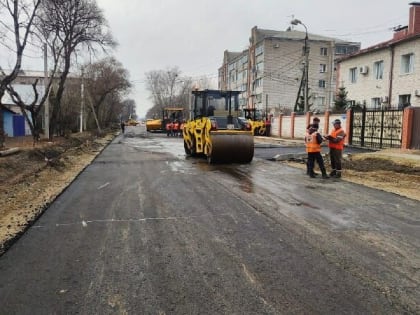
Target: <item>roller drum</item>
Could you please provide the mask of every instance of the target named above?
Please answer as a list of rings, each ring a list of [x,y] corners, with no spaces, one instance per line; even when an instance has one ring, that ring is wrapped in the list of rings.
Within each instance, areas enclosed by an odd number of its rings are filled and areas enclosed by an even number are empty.
[[[210,136],[212,147],[211,153],[207,156],[209,163],[249,163],[252,161],[254,153],[254,139],[252,134],[248,133],[244,134],[232,133],[223,133],[219,134],[213,133]]]

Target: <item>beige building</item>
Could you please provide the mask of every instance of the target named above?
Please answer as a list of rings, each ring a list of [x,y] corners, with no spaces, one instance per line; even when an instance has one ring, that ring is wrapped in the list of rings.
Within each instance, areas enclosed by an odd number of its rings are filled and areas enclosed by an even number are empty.
[[[243,91],[240,97],[241,107],[254,107],[272,113],[289,113],[295,110],[295,106],[298,99],[298,95],[302,95],[302,81],[306,82],[304,74],[305,64],[308,59],[308,90],[310,110],[315,111],[324,111],[330,109],[334,102],[336,85],[335,59],[339,56],[351,54],[360,49],[360,43],[354,43],[308,33],[296,30],[279,31],[259,29],[255,26],[251,31],[251,36],[249,40],[249,48],[241,52],[224,52],[223,64],[219,69],[218,85],[220,89],[237,90]],[[307,34],[308,57],[305,54],[304,45]]]
[[[351,56],[345,57],[338,61],[338,86],[343,87],[348,92],[347,99],[353,105],[364,105],[368,108],[374,109],[387,108],[402,108],[409,105],[420,106],[420,2],[411,2],[409,10],[409,25],[395,28],[393,39],[359,51]]]

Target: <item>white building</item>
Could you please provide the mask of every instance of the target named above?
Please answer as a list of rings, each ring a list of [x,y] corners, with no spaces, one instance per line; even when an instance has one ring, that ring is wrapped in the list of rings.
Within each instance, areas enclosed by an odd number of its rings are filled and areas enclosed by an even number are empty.
[[[304,80],[303,72],[305,68],[306,58],[304,47],[306,34],[308,37],[307,41],[308,51],[308,80],[310,109],[322,111],[330,109],[334,101],[336,86],[335,60],[337,56],[347,55],[360,49],[360,43],[348,42],[295,30],[279,31],[259,29],[255,26],[251,31],[251,36],[249,40],[249,48],[241,52],[224,52],[223,64],[219,69],[219,89],[241,90],[241,106],[254,107],[271,112],[290,112],[294,110],[302,80]]]
[[[407,26],[395,28],[395,32],[392,39],[359,51],[338,61],[338,86],[343,87],[348,92],[347,99],[354,105],[365,105],[369,109],[390,108],[402,108],[409,105],[420,106],[420,2],[411,2],[409,10],[409,22]]]

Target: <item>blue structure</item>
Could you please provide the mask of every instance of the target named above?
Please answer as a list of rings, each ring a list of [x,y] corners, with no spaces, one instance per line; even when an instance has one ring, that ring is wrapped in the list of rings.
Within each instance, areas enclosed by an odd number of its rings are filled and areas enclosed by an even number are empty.
[[[6,108],[2,108],[3,115],[4,127],[4,131],[8,137],[25,136],[25,120],[23,115],[17,114],[11,110]]]

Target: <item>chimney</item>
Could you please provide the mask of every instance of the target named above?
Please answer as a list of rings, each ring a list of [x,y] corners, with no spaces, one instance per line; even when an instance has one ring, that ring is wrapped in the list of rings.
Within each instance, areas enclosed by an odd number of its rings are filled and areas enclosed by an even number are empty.
[[[420,34],[420,2],[411,2],[410,5],[411,5],[409,13],[409,17],[408,34],[406,35],[411,35]]]

